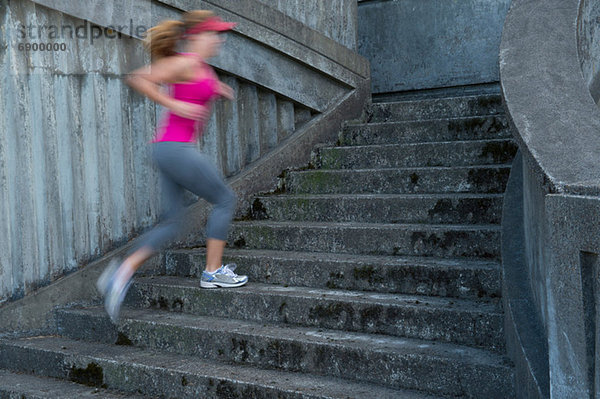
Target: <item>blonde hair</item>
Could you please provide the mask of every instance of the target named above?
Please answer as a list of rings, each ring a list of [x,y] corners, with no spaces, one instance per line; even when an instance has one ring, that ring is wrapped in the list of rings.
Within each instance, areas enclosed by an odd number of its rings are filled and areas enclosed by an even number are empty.
[[[178,41],[183,38],[184,32],[214,15],[213,11],[203,10],[192,10],[182,14],[181,20],[166,20],[147,30],[145,36],[143,43],[144,47],[150,52],[152,61],[154,61],[164,57],[171,56],[176,54],[175,47]]]

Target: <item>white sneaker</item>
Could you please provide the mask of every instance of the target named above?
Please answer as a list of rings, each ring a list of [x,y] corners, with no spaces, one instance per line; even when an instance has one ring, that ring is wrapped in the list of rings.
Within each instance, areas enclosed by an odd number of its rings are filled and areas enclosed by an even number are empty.
[[[99,292],[102,296],[106,296],[110,281],[112,277],[121,264],[116,258],[113,258],[103,272],[96,282],[96,286]]]
[[[213,273],[208,273],[207,271],[203,271],[200,284],[201,288],[210,288],[223,287],[228,288],[241,286],[247,283],[248,279],[246,275],[238,275],[234,273],[236,266],[235,264],[227,264],[229,265],[222,266]]]
[[[131,279],[124,284],[117,284],[114,278],[111,281],[110,287],[107,294],[105,298],[105,308],[110,318],[113,323],[117,324],[119,319],[120,309],[128,290],[133,282],[133,279]]]

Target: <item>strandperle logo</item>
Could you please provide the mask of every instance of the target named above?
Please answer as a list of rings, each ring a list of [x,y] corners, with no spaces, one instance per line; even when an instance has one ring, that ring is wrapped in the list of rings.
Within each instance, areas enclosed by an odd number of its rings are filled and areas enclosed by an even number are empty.
[[[128,25],[109,25],[105,27],[90,23],[86,19],[82,24],[74,26],[69,24],[57,25],[40,25],[30,24],[26,25],[21,23],[16,26],[16,31],[18,39],[30,41],[37,41],[73,39],[75,38],[82,39],[89,39],[91,45],[96,40],[102,38],[115,39],[120,38],[124,35],[128,36],[141,38],[148,28],[146,25],[135,25],[131,18]]]

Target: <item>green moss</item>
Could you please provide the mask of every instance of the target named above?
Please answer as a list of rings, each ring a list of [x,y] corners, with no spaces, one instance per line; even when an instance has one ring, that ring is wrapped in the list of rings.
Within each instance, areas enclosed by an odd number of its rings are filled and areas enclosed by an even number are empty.
[[[234,247],[239,249],[244,247],[246,246],[246,242],[244,237],[242,235],[235,240],[234,241]]]
[[[118,337],[115,343],[115,345],[128,346],[133,346],[133,344],[131,340],[125,334],[121,332],[118,332]]]
[[[251,211],[251,215],[254,220],[261,220],[268,219],[269,217],[267,210],[262,202],[259,198],[255,198],[252,204]]]
[[[416,173],[412,173],[410,176],[411,183],[415,185],[418,183],[419,177]]]
[[[354,280],[361,280],[368,281],[370,284],[383,282],[383,280],[378,274],[376,270],[373,266],[364,266],[360,267],[355,267],[353,270]]]
[[[74,382],[88,386],[106,388],[106,384],[103,384],[103,369],[97,364],[92,362],[88,364],[86,368],[84,369],[73,366],[71,369],[69,379]]]
[[[477,105],[481,107],[486,107],[498,105],[500,104],[500,100],[495,96],[488,96],[484,97],[479,97],[477,100]]]
[[[490,142],[485,145],[482,150],[480,157],[486,159],[490,156],[492,158],[494,163],[504,163],[509,162],[512,160],[518,149],[517,145],[511,141],[505,141],[500,143],[496,142]]]
[[[436,218],[436,221],[440,220],[440,221],[445,219],[444,216],[448,217],[453,214],[453,207],[452,200],[448,199],[442,199],[437,201],[435,205],[432,209],[428,210],[428,216],[431,218]]]

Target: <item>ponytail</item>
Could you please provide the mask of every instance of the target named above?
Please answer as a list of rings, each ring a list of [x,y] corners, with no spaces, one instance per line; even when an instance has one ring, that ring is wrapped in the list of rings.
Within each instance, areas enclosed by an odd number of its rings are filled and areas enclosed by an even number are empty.
[[[152,61],[165,57],[170,56],[175,54],[175,47],[179,39],[182,37],[184,29],[184,24],[182,21],[174,20],[165,20],[158,25],[149,29],[146,33],[146,36],[143,43],[145,47],[150,53]]]
[[[193,27],[197,24],[202,22],[208,18],[215,16],[213,12],[206,10],[192,10],[182,14],[182,20],[165,20],[156,26],[149,29],[146,33],[143,43],[145,48],[150,52],[152,61],[165,57],[175,55],[177,42],[184,37],[185,31]]]

